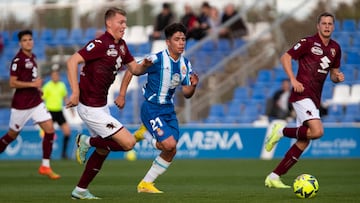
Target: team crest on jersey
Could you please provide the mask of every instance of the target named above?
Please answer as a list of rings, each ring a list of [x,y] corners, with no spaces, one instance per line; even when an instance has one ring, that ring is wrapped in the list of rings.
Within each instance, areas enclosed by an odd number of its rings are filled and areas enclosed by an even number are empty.
[[[331,48],[330,51],[332,57],[335,57],[336,53],[335,49],[333,48]]]
[[[187,73],[187,69],[186,66],[182,66],[181,69],[182,74],[185,75]]]
[[[323,51],[320,47],[314,46],[311,48],[311,52],[316,55],[323,55]]]
[[[122,45],[118,48],[120,48],[121,55],[125,55],[125,49],[124,45]]]
[[[159,128],[156,129],[158,135],[161,136],[165,135],[164,134],[164,131]]]
[[[113,57],[119,56],[118,55],[118,51],[117,50],[113,48],[109,48],[107,51],[107,55]]]

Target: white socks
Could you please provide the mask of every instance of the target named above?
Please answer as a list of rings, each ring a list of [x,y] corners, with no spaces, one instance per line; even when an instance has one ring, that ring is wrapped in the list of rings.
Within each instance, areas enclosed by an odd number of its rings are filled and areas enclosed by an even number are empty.
[[[154,182],[157,177],[165,172],[171,163],[166,161],[159,156],[157,156],[153,163],[151,167],[143,179],[146,182]]]

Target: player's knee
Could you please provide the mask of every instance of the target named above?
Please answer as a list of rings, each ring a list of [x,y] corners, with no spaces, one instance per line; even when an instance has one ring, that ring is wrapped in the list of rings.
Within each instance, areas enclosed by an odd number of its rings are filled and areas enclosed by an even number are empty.
[[[136,140],[134,139],[129,139],[127,142],[122,144],[123,149],[126,151],[132,150],[136,143]]]
[[[314,129],[316,130],[311,130],[311,138],[314,139],[318,139],[322,137],[324,133],[324,130],[322,129]]]
[[[163,151],[166,151],[170,152],[176,150],[176,142],[162,142],[162,147]]]

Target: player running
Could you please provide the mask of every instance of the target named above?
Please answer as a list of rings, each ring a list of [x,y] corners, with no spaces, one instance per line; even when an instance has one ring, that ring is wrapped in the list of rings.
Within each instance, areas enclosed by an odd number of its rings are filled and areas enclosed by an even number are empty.
[[[34,45],[34,43],[31,30],[21,30],[18,34],[20,49],[12,61],[10,69],[10,79],[9,83],[11,87],[16,89],[12,100],[11,109],[11,113],[8,132],[4,136],[0,138],[0,153],[2,153],[10,143],[14,141],[20,133],[28,120],[32,119],[35,123],[39,124],[40,128],[44,131],[44,135],[42,145],[43,154],[42,157],[42,163],[38,170],[39,174],[47,176],[51,179],[59,179],[61,176],[53,171],[50,166],[50,159],[53,147],[54,136],[55,132],[51,115],[47,110],[41,96],[41,90],[42,80],[39,75],[38,66],[36,62],[36,57],[32,52]]]
[[[281,124],[275,124],[272,131],[266,139],[265,148],[267,151],[271,151],[276,143],[284,136],[297,139],[296,143],[289,149],[285,156],[276,168],[265,178],[265,186],[275,188],[290,188],[290,186],[285,184],[280,180],[280,176],[284,175],[298,160],[303,152],[308,146],[311,140],[321,138],[323,135],[324,131],[319,112],[321,95],[324,83],[329,72],[330,72],[330,79],[335,83],[344,82],[344,75],[339,70],[341,58],[341,49],[338,43],[331,39],[331,35],[334,30],[335,17],[331,14],[326,12],[319,15],[317,22],[317,33],[309,37],[303,38],[284,54],[282,55],[281,60],[283,67],[291,82],[293,88],[289,100],[293,106],[297,116],[296,121],[298,127],[285,127]],[[292,59],[298,60],[299,66],[297,75],[295,78],[292,68]]]
[[[171,164],[176,153],[176,147],[179,137],[179,129],[178,122],[174,108],[173,99],[177,86],[182,86],[182,91],[185,98],[189,98],[193,96],[199,80],[197,74],[192,73],[192,68],[190,63],[182,54],[184,50],[186,41],[186,29],[181,23],[173,23],[165,28],[165,33],[167,47],[168,48],[147,58],[152,59],[153,65],[148,68],[144,74],[147,73],[147,83],[143,88],[143,93],[145,100],[141,108],[141,119],[143,124],[135,134],[137,140],[144,139],[144,133],[149,132],[155,138],[153,144],[157,149],[161,150],[160,155],[156,157],[152,165],[147,173],[137,186],[138,193],[164,193],[153,185],[158,176],[164,173]]]

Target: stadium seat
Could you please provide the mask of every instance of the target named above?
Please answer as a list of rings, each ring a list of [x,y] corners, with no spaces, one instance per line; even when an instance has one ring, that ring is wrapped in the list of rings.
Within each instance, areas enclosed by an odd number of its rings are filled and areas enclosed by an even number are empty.
[[[349,103],[350,93],[350,85],[346,84],[339,84],[334,87],[334,89],[332,98],[329,102],[329,103],[334,104],[345,104]]]
[[[84,39],[83,34],[83,32],[81,28],[74,28],[70,30],[69,35],[68,41],[68,45],[73,45],[84,46],[86,42]]]
[[[39,39],[46,44],[52,43],[51,42],[53,39],[53,31],[50,29],[46,29],[46,28],[42,30],[41,29]]]
[[[93,40],[96,36],[97,29],[93,27],[89,27],[91,28],[87,28],[85,31],[84,35],[84,39],[86,42],[84,43],[86,43],[91,40]]]
[[[247,87],[238,87],[234,90],[234,94],[233,99],[242,100],[247,100],[249,97],[248,91]]]
[[[152,43],[151,53],[156,53],[163,50],[167,48],[166,41],[164,40],[154,40]]]
[[[227,106],[227,112],[226,117],[230,116],[231,117],[238,117],[242,114],[242,110],[244,106],[244,103],[242,101],[238,100],[232,100]]]
[[[259,82],[271,82],[273,79],[273,74],[272,70],[268,70],[264,69],[265,70],[260,70],[258,73],[256,81]]]
[[[67,46],[69,45],[67,41],[68,41],[68,30],[65,28],[60,28],[56,30],[55,33],[53,40],[49,43],[49,45],[54,46]]]
[[[358,50],[357,49],[355,50],[349,50],[345,51],[346,63],[347,64],[360,64],[360,55]]]
[[[355,19],[345,19],[344,21],[343,19],[342,26],[342,31],[345,32],[355,32],[357,29],[357,25]]]
[[[134,25],[136,26],[132,26],[127,30],[129,31],[128,36],[128,38],[126,40],[127,43],[132,44],[140,44],[149,42],[149,38],[146,34],[145,29],[145,27],[140,25]]]
[[[329,104],[328,111],[328,115],[331,116],[336,116],[340,117],[344,115],[344,107],[343,105],[335,104],[331,104],[330,106]]]
[[[360,115],[360,105],[358,104],[348,104],[350,105],[346,105],[345,108],[345,115]]]
[[[351,86],[350,95],[350,102],[353,103],[360,103],[360,84],[354,84]]]
[[[211,105],[210,109],[209,116],[213,116],[218,117],[220,118],[225,116],[224,110],[224,106],[221,104],[214,104],[212,105]]]

